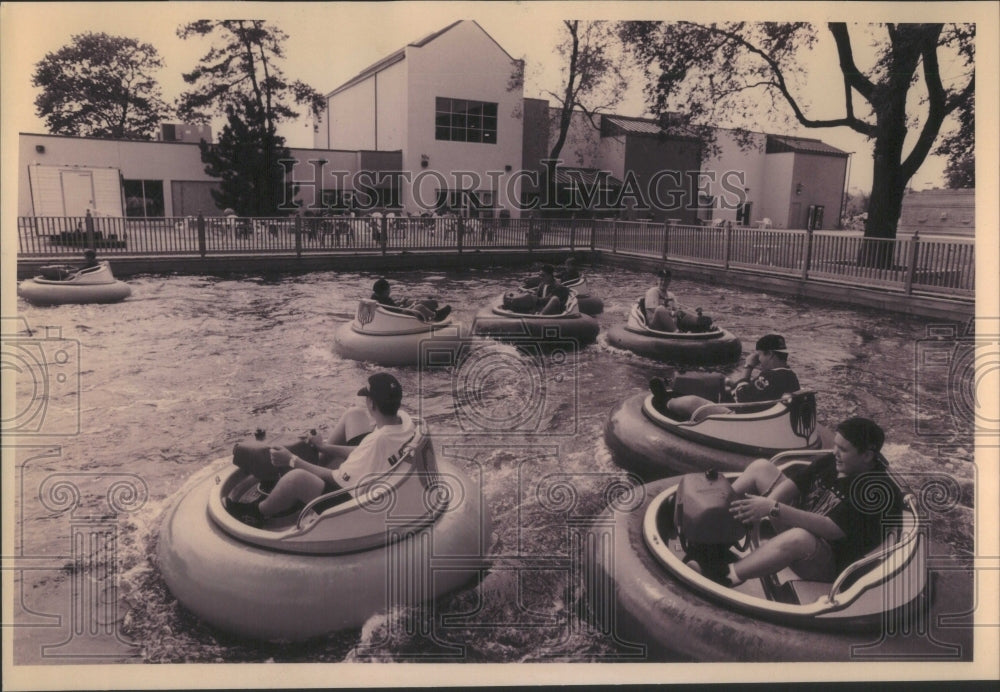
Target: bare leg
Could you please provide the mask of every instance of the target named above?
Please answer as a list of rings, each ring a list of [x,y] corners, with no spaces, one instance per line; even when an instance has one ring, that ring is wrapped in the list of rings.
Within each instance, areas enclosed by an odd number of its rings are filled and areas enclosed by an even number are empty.
[[[760,458],[751,462],[737,479],[733,482],[732,487],[737,496],[742,496],[748,493],[763,495],[769,490],[781,474],[780,470],[767,459]]]
[[[559,314],[563,312],[561,302],[557,296],[552,296],[538,314],[548,315]]]
[[[280,479],[268,497],[261,501],[259,507],[262,515],[266,517],[279,514],[294,507],[297,502],[307,503],[322,494],[325,484],[319,477],[302,469],[292,469]]]
[[[648,326],[652,329],[662,331],[675,332],[677,329],[675,321],[669,310],[663,306],[658,306],[654,312],[653,317]]]
[[[811,558],[829,562],[829,569],[832,569],[832,562],[826,550],[818,550],[821,546],[818,538],[804,529],[796,527],[784,531],[768,541],[745,558],[737,562],[733,567],[736,574],[742,580],[773,574],[784,568]],[[811,572],[818,576],[825,576],[822,569],[809,569],[804,567],[802,572]]]

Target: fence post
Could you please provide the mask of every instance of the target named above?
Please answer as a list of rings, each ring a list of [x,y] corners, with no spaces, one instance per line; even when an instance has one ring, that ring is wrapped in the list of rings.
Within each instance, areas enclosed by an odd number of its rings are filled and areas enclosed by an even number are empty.
[[[662,259],[666,260],[669,250],[669,246],[670,230],[673,220],[674,219],[665,219],[664,224],[664,236],[662,250]]]
[[[724,269],[728,270],[730,267],[731,251],[732,243],[733,227],[730,223],[726,223],[724,229],[725,233],[724,248]]]
[[[387,255],[388,233],[388,217],[383,215],[379,220],[380,232],[380,240],[382,255]]]
[[[201,258],[206,258],[206,228],[205,219],[202,212],[199,210],[197,218],[197,227],[198,245]]]
[[[919,232],[915,231],[911,239],[911,242],[905,281],[904,291],[906,295],[911,295],[913,282],[915,273],[918,254],[919,238]]]
[[[575,247],[575,213],[571,214],[570,221],[570,252],[574,251]]]
[[[599,221],[596,217],[591,217],[590,222],[590,250],[593,254],[596,248],[596,239],[595,239],[597,224],[598,226]]]
[[[808,273],[811,267],[811,260],[814,236],[814,232],[812,228],[807,228],[807,234],[805,252],[805,256],[803,260],[803,267],[801,277],[804,282],[808,279]]]
[[[457,251],[460,255],[463,251],[463,245],[465,230],[465,221],[463,217],[459,216],[457,220],[456,229],[456,235]]]
[[[616,254],[617,250],[617,246],[619,226],[619,220],[615,219],[613,223],[612,246],[611,250],[612,254]]]
[[[302,247],[302,215],[296,214],[294,223],[295,245],[296,257],[301,259]]]
[[[88,248],[96,251],[94,232],[94,221],[89,208],[86,210],[85,219],[86,242]]]

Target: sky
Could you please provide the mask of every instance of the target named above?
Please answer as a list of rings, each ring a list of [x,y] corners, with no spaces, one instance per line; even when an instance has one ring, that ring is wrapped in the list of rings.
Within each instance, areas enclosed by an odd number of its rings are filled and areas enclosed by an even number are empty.
[[[829,19],[860,19],[867,12],[871,21],[914,21],[942,13],[940,5],[896,3],[887,7],[873,3],[823,4],[788,3],[763,3],[447,2],[323,3],[114,3],[3,3],[1,56],[3,69],[2,114],[6,132],[46,132],[44,124],[34,113],[34,99],[38,92],[29,82],[36,62],[70,42],[72,35],[92,31],[131,37],[153,44],[163,58],[164,68],[158,74],[165,99],[170,103],[185,87],[180,74],[191,69],[211,44],[204,38],[182,40],[175,34],[181,23],[202,18],[263,18],[278,25],[288,36],[283,67],[286,77],[302,80],[325,94],[383,56],[460,18],[474,19],[513,57],[526,59],[525,97],[540,97],[559,88],[561,61],[553,49],[562,36],[562,19],[690,19],[710,21],[725,19],[808,19],[820,24],[821,41],[803,59],[810,73],[802,98],[824,117],[842,116],[842,90],[828,86],[841,83],[831,40],[823,24]],[[806,130],[795,125],[778,128],[767,124],[755,129],[817,138],[853,154],[850,167],[849,189],[870,190],[872,170],[870,141],[846,128]],[[931,156],[910,183],[915,190],[943,185],[944,158]],[[282,132],[291,147],[312,147],[312,123],[304,119],[286,125]],[[640,80],[636,80],[616,112],[633,116],[647,115]],[[946,18],[956,19],[956,10],[949,10]]]

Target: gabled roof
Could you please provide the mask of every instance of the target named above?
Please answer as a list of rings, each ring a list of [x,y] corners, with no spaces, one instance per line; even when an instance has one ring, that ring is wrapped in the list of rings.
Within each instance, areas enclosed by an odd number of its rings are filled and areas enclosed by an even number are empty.
[[[766,144],[765,153],[801,153],[825,155],[829,156],[848,157],[848,153],[825,143],[817,139],[768,134],[766,138]]]
[[[604,116],[603,121],[614,127],[622,134],[659,135],[663,130],[654,120],[615,115],[617,116]]]
[[[460,19],[420,39],[409,43],[398,50],[367,67],[356,75],[327,94],[327,98],[336,94],[358,83],[396,63],[405,60],[406,47],[423,47],[464,21]],[[509,59],[514,60],[507,51],[502,48],[475,20],[471,20]]]

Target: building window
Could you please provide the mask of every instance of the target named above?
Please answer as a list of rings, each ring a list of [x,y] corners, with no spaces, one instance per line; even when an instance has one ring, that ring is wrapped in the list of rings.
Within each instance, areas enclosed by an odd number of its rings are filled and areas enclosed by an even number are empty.
[[[163,217],[165,213],[163,182],[159,180],[123,180],[122,184],[126,203],[126,217]]]
[[[435,136],[437,140],[495,144],[497,140],[497,103],[441,97],[436,97]]]

